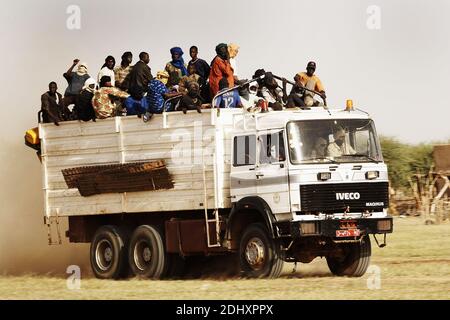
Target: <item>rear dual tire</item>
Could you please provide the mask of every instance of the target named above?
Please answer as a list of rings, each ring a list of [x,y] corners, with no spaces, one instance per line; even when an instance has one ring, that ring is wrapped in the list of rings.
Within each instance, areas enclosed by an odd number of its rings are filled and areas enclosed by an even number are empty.
[[[128,262],[132,272],[139,278],[148,278],[159,279],[163,277],[167,271],[169,258],[165,251],[163,237],[160,231],[155,227],[148,225],[142,225],[137,227],[133,233],[130,240],[128,254]]]
[[[106,225],[99,228],[96,232],[90,246],[90,261],[92,270],[95,276],[100,279],[118,279],[126,277],[128,274],[128,263],[127,259],[128,241],[128,233],[124,228],[120,228],[112,225]]]

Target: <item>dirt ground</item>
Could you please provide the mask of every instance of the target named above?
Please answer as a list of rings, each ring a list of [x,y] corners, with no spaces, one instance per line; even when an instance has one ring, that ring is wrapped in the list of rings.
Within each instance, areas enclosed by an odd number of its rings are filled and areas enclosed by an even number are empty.
[[[286,264],[284,272],[280,278],[271,280],[255,280],[205,277],[193,280],[168,280],[162,281],[133,279],[118,281],[106,281],[82,276],[79,289],[68,289],[66,278],[61,276],[31,275],[15,276],[0,276],[0,299],[197,299],[201,300],[210,299],[382,299],[450,299],[450,224],[426,225],[418,218],[395,218],[394,223],[394,233],[387,238],[388,246],[380,250],[372,240],[372,258],[368,273],[360,278],[338,277],[331,275],[324,259],[317,259],[309,264],[299,264],[295,273],[292,264]]]

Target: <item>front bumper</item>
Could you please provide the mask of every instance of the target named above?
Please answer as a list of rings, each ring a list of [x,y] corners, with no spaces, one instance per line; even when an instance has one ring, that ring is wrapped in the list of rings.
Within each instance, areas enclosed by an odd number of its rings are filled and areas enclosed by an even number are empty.
[[[367,218],[345,219],[331,219],[311,221],[294,221],[290,222],[289,229],[290,236],[294,238],[300,237],[313,236],[336,237],[338,232],[342,232],[346,230],[353,230],[357,229],[361,235],[393,233],[393,218],[388,216],[389,217],[377,218]]]

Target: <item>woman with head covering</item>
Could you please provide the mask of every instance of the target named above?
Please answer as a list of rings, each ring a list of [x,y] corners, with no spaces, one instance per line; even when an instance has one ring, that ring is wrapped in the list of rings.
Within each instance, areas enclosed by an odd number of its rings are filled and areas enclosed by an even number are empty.
[[[92,99],[94,95],[96,83],[95,79],[89,77],[85,82],[81,92],[77,97],[73,111],[76,119],[86,121],[92,120],[95,121],[95,114],[94,110],[92,106]]]
[[[172,56],[172,60],[166,64],[165,70],[169,75],[167,86],[171,87],[179,84],[180,79],[188,74],[186,66],[182,57],[184,53],[180,47],[175,47],[169,50]]]
[[[229,45],[228,43],[228,51],[230,59],[229,59],[231,67],[233,68],[233,71],[235,79],[236,81],[238,78],[237,66],[236,59],[237,54],[238,56],[239,51],[239,47],[238,45],[234,43],[230,43]]]
[[[226,43],[221,43],[216,46],[216,56],[211,63],[211,70],[209,78],[210,88],[211,94],[213,98],[219,90],[219,82],[222,78],[226,78],[228,82],[229,87],[234,87],[234,73],[229,61],[228,47]]]
[[[68,81],[68,86],[65,91],[64,96],[64,106],[68,106],[75,103],[76,96],[79,94],[86,80],[90,77],[88,73],[88,68],[86,63],[79,63],[80,59],[74,59],[73,63],[66,73],[63,74],[64,78]],[[73,71],[74,67],[79,64],[76,72]]]
[[[115,61],[114,57],[110,56],[108,56],[105,60],[105,62],[102,67],[98,74],[97,81],[97,83],[100,83],[101,78],[104,76],[109,76],[111,79],[111,85],[114,86],[115,86],[115,76],[114,71]]]

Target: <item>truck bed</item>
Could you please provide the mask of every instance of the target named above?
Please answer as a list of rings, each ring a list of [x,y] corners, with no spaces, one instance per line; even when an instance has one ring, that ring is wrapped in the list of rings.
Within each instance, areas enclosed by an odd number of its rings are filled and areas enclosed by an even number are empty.
[[[147,124],[135,116],[110,118],[93,122],[81,122],[77,121],[61,122],[59,127],[52,124],[39,124],[42,152],[43,186],[45,197],[45,215],[49,217],[57,215],[65,216],[107,214],[129,212],[150,212],[192,210],[204,209],[206,183],[207,209],[231,207],[229,174],[230,170],[230,133],[233,123],[233,115],[241,110],[221,110],[220,117],[215,111],[205,110],[200,114],[194,111],[184,114],[180,112],[173,112],[154,116]],[[77,188],[68,188],[61,170],[75,167],[152,161],[153,160],[164,160],[174,183],[173,189],[150,191],[101,194],[85,197],[81,196]]]

